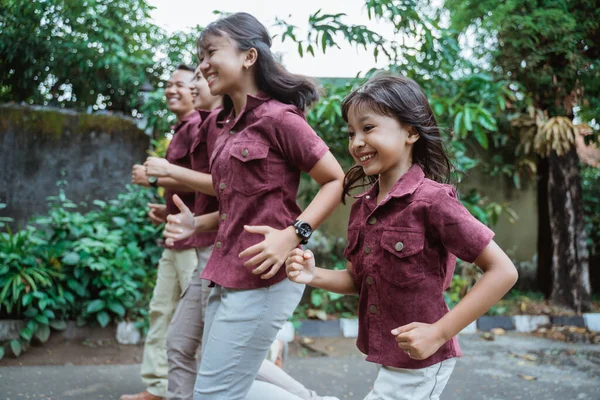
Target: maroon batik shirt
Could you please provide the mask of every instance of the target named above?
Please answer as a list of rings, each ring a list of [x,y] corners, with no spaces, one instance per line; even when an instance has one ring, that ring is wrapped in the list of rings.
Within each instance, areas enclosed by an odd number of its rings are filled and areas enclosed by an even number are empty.
[[[424,360],[414,360],[399,348],[391,330],[413,322],[433,324],[449,311],[442,294],[450,285],[456,262],[456,257],[468,262],[473,262],[491,241],[494,233],[471,215],[457,199],[454,188],[425,178],[421,167],[415,164],[400,179],[381,203],[377,204],[378,184],[356,198],[351,211],[348,233],[348,245],[345,251],[346,258],[352,263],[354,280],[359,292],[359,330],[357,345],[369,361],[392,367],[416,369],[428,367],[447,359],[460,356],[461,352],[456,337],[441,346],[436,353]]]
[[[265,225],[280,230],[289,227],[302,211],[296,201],[301,171],[309,172],[327,152],[328,148],[307,123],[302,112],[295,106],[287,105],[260,94],[256,96],[248,95],[247,104],[237,117],[220,117],[221,111],[213,112],[202,126],[201,132],[205,130],[208,138],[208,151],[211,155],[210,168],[219,205],[219,228],[213,252],[201,277],[224,287],[239,289],[250,289],[266,287],[286,279],[285,267],[280,268],[276,275],[269,279],[261,279],[260,275],[252,275],[252,268],[243,267],[245,260],[238,257],[243,250],[264,240],[264,235],[245,232],[244,225]]]
[[[168,147],[166,154],[166,159],[172,164],[180,166],[185,168],[192,169],[192,159],[191,155],[193,146],[197,141],[197,138],[202,121],[201,114],[195,111],[178,121],[174,128],[174,135]],[[165,189],[166,208],[167,214],[180,214],[179,210],[173,201],[173,195],[177,194],[190,209],[194,210],[196,202],[197,193],[169,189]],[[214,239],[214,233],[200,233],[188,238],[175,242],[171,248],[177,250],[188,249],[207,246],[213,243]],[[197,194],[202,196],[206,195]]]
[[[207,145],[206,131],[198,132],[194,138],[191,148],[191,166],[193,170],[204,173],[210,173],[209,166],[209,155]],[[218,202],[216,197],[205,194],[201,192],[196,192],[194,208],[192,210],[196,216],[211,213],[218,210]],[[193,238],[195,247],[204,247],[212,245],[218,232],[214,232],[201,232],[196,234]],[[204,110],[199,110],[198,112],[202,121],[205,121],[210,114],[210,111]]]

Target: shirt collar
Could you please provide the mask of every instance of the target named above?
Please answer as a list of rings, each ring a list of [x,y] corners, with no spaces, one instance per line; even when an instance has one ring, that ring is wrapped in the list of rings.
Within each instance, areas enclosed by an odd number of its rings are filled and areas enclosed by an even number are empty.
[[[413,164],[410,168],[398,181],[392,188],[390,192],[390,196],[397,198],[412,194],[420,185],[425,177],[424,173],[421,167],[417,164]]]
[[[246,104],[239,114],[234,118],[234,112],[233,108],[230,112],[229,115],[225,116],[223,120],[217,122],[226,124],[224,125],[232,126],[239,121],[242,116],[258,107],[271,99],[271,97],[265,93],[260,91],[255,95],[247,94],[247,99]]]
[[[409,169],[394,185],[388,196],[397,198],[412,194],[420,185],[425,177],[423,170],[418,164],[413,164]],[[378,193],[379,180],[377,180],[369,190],[355,196],[355,198],[360,198],[364,197],[371,198],[375,198]]]
[[[197,119],[201,118],[199,113],[195,111],[186,116],[180,120],[177,121],[172,127],[172,129],[176,132],[185,124],[189,122],[191,122]]]

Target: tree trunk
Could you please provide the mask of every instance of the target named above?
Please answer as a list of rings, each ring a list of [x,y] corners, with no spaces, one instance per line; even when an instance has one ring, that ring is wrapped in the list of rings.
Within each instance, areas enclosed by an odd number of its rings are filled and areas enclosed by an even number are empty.
[[[552,285],[551,300],[554,304],[570,308],[579,313],[590,310],[591,306],[591,289],[590,285],[588,252],[584,224],[584,214],[582,202],[582,190],[578,155],[574,146],[564,155],[560,157],[553,152],[548,159],[548,206],[553,250],[552,255]]]
[[[548,181],[548,158],[538,157],[537,168],[538,173],[537,192],[538,219],[537,264],[537,270],[536,274],[538,289],[544,294],[546,298],[550,298],[552,291],[552,261],[553,249],[550,222]]]

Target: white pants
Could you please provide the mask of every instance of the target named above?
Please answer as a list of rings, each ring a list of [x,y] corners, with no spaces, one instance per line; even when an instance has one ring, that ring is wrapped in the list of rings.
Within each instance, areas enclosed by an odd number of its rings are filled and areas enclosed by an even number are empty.
[[[379,366],[379,372],[375,381],[373,390],[366,396],[364,400],[438,400],[448,381],[456,363],[456,358],[451,358],[429,367],[420,369],[406,369],[383,366]]]

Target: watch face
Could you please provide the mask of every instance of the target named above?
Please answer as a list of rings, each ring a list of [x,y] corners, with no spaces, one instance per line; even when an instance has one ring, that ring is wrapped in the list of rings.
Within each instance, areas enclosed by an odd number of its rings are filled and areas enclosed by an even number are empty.
[[[152,184],[152,183],[156,183],[158,179],[158,178],[154,176],[150,176],[149,178],[148,176],[148,182]]]
[[[311,236],[312,232],[312,230],[308,224],[302,223],[304,224],[299,224],[296,229],[298,234],[302,237],[307,238],[308,238]]]

